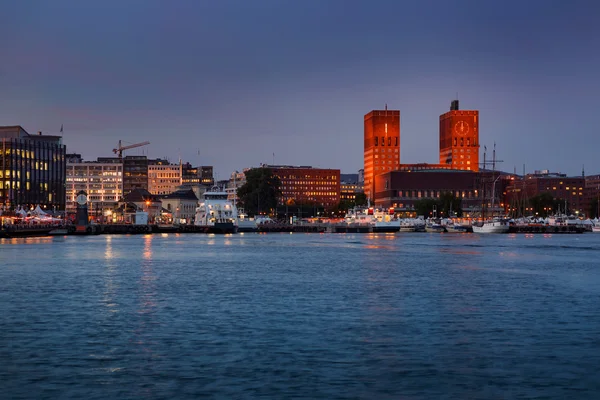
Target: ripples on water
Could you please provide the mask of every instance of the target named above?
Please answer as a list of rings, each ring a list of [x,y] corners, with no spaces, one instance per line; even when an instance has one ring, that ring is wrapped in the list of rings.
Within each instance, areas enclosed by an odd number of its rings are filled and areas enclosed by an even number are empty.
[[[140,236],[106,236],[4,240],[0,242],[0,398],[197,398],[201,396],[227,398],[365,398],[372,399],[453,398],[600,398],[600,235],[500,235],[496,236],[411,234],[382,235],[254,234],[219,236],[165,234]]]

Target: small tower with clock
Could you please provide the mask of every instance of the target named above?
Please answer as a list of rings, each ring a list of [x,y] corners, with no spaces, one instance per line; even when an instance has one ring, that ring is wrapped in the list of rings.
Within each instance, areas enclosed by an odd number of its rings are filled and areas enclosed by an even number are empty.
[[[479,112],[476,110],[460,110],[458,100],[454,100],[451,104],[450,111],[445,113],[440,116],[439,146],[440,152],[440,164],[449,165],[452,169],[467,170],[478,172],[479,168]]]
[[[82,190],[77,193],[76,200],[77,205],[76,212],[76,230],[81,232],[81,230],[85,231],[89,223],[88,214],[88,208],[87,201],[88,203],[87,193]]]

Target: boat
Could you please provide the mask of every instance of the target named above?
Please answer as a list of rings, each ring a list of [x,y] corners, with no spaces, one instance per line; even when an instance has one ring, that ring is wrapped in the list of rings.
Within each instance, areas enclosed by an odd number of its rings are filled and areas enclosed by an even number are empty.
[[[400,232],[414,232],[417,230],[416,225],[410,222],[406,221],[402,221],[400,224]]]
[[[475,225],[475,223],[472,227],[474,233],[508,233],[510,228],[509,221],[508,219],[500,218],[493,218],[493,219],[485,221],[481,224]]]
[[[467,233],[468,231],[468,227],[466,226],[452,223],[445,226],[446,231],[449,233]]]
[[[425,231],[431,233],[442,233],[446,231],[445,227],[438,223],[427,223],[425,226]]]
[[[386,211],[378,208],[368,207],[355,207],[349,210],[345,218],[345,222],[350,225],[368,226],[371,231],[375,233],[384,233],[399,232],[401,227],[401,221],[394,217],[393,209]]]
[[[237,232],[254,232],[258,231],[258,224],[256,219],[252,219],[248,217],[243,208],[238,209],[237,226]]]
[[[204,233],[215,233],[224,234],[237,232],[237,220],[238,218],[236,206],[228,199],[228,193],[216,186],[210,190],[205,192],[196,209],[194,225],[201,228]]]

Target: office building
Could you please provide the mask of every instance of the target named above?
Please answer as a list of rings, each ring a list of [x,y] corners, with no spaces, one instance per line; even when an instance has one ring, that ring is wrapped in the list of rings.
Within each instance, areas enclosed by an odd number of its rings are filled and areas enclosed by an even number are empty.
[[[182,164],[171,164],[166,160],[157,159],[148,161],[148,191],[154,195],[159,195],[174,193],[182,183]]]
[[[146,156],[125,156],[123,159],[123,196],[125,196],[132,191],[137,189],[148,190],[148,160]]]
[[[46,210],[61,211],[65,209],[66,151],[66,146],[62,144],[61,136],[44,135],[40,132],[36,135],[31,135],[20,126],[5,126],[0,128],[0,206],[5,210],[16,209],[20,207],[31,209],[37,205]]]
[[[274,175],[278,177],[281,183],[280,188],[282,196],[279,203],[286,205],[290,200],[297,204],[313,204],[325,208],[329,208],[337,206],[340,200],[340,169],[328,169],[314,168],[310,166],[297,166],[263,165],[263,167],[272,169]]]
[[[83,161],[80,155],[74,154],[68,154],[66,181],[67,212],[75,213],[77,206],[76,197],[80,190],[84,190],[87,194],[89,215],[99,220],[111,214],[111,210],[115,207],[123,195],[123,164],[122,160],[116,157],[99,158],[95,161]]]

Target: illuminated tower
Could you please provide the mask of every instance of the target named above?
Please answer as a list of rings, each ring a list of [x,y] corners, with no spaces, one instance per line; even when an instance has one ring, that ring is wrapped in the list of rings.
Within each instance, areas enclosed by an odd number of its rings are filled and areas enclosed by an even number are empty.
[[[450,165],[452,169],[468,170],[476,172],[479,170],[479,112],[476,110],[459,110],[459,104],[458,100],[452,100],[450,111],[440,115],[440,164]]]
[[[400,110],[388,110],[386,105],[385,110],[374,110],[368,113],[364,117],[364,187],[365,195],[372,200],[374,199],[375,190],[374,185],[375,180],[374,177],[383,173],[398,169],[400,162]]]

